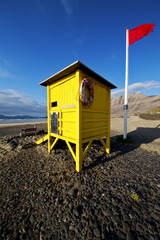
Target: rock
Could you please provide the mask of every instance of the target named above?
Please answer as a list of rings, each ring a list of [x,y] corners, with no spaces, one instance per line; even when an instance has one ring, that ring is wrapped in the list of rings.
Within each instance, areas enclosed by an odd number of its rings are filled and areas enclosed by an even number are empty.
[[[47,154],[47,143],[42,144],[33,149],[28,144],[37,141],[36,136],[22,138],[11,138],[7,139],[2,142],[0,136],[0,165],[1,173],[0,177],[1,187],[1,213],[0,211],[1,224],[0,228],[2,239],[47,239],[70,239],[79,240],[88,239],[103,240],[110,239],[114,240],[121,239],[133,240],[135,239],[142,240],[152,238],[150,239],[159,240],[159,195],[157,194],[160,165],[159,156],[155,153],[150,153],[139,148],[136,149],[116,142],[111,142],[111,147],[112,151],[110,155],[99,155],[98,151],[102,148],[97,141],[92,150],[84,159],[86,169],[80,173],[76,173],[75,168],[75,164],[70,154],[65,162],[67,148],[63,147],[59,147],[56,153]],[[140,201],[136,202],[131,199],[131,189],[135,191],[140,196]],[[19,145],[12,150],[11,145],[14,145],[14,140]],[[143,198],[143,192],[146,191],[147,201]],[[29,147],[25,149],[22,149],[23,144]],[[156,177],[157,183],[152,179]]]
[[[78,225],[78,227],[80,231],[81,232],[83,228],[81,221]]]
[[[130,231],[131,232],[128,232],[126,236],[126,240],[136,240],[137,239],[134,233]]]
[[[99,238],[101,235],[99,228],[98,227],[93,230],[95,236]]]
[[[75,231],[73,230],[71,231],[69,231],[69,237],[72,239],[74,239],[75,235]]]
[[[69,227],[68,223],[64,222],[62,222],[61,224],[62,230],[63,228],[65,232],[68,233],[69,229]]]
[[[123,220],[126,222],[130,221],[130,217],[126,214],[123,215]]]
[[[73,214],[78,217],[79,216],[82,214],[82,206],[78,205],[80,206],[77,206],[77,207],[73,209]]]
[[[120,231],[119,230],[116,234],[118,237],[118,239],[122,239],[120,240],[126,239],[126,237],[124,233]]]
[[[93,232],[93,231],[91,227],[90,227],[87,233],[87,238],[89,239],[93,239],[93,235],[94,237]]]
[[[33,223],[34,223],[35,219],[33,215],[33,213],[30,218],[30,222]]]
[[[140,224],[136,224],[136,231],[140,233],[142,232],[142,228]]]
[[[70,197],[71,195],[74,199],[77,195],[78,191],[78,189],[75,189],[70,192]]]
[[[35,147],[37,145],[35,143],[31,142],[29,143],[27,143],[22,146],[22,149],[26,149]]]
[[[160,205],[158,204],[156,204],[155,207],[156,210],[160,212]]]
[[[111,218],[113,222],[115,225],[119,223],[120,221],[120,219],[118,215],[112,215]]]
[[[127,234],[130,230],[131,229],[130,226],[127,222],[123,221],[122,224],[122,228],[124,233]]]

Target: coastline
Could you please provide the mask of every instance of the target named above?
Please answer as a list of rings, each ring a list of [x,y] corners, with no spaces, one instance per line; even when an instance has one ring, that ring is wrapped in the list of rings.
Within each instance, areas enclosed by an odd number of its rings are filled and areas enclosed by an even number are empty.
[[[34,120],[29,120],[25,119],[27,120],[8,121],[0,121],[0,128],[7,127],[11,127],[18,126],[29,125],[27,124],[31,125],[38,124],[43,124],[47,123],[47,119],[45,120],[39,120],[41,119],[37,120],[33,119]]]
[[[159,120],[146,120],[141,118],[137,116],[131,116],[133,117],[128,117],[127,124],[127,136],[131,139],[132,143],[132,145],[143,148],[144,149],[150,151],[155,151],[160,154],[160,147],[159,149],[160,141],[160,124]],[[23,128],[27,128],[36,127],[38,131],[43,129],[46,133],[48,131],[47,126],[47,120],[33,120],[5,121],[1,121],[0,124],[0,139],[1,137],[10,136],[16,136],[20,134]],[[118,138],[123,135],[123,118],[115,117],[111,117],[111,141],[117,141]]]
[[[80,174],[75,171],[75,162],[67,146],[60,141],[49,155],[48,150],[48,143],[37,145],[34,143],[44,135],[40,133],[37,135],[21,137],[19,135],[23,128],[34,126],[39,130],[44,129],[47,133],[47,122],[35,123],[29,124],[25,123],[9,124],[5,127],[0,127],[0,167],[2,171],[0,176],[1,186],[1,203],[2,209],[0,216],[2,222],[1,233],[4,239],[100,239],[135,239],[139,240],[146,239],[157,239],[160,233],[159,228],[160,223],[159,220],[160,206],[159,202],[160,188],[160,164],[158,151],[160,138],[160,129],[159,122],[153,121],[146,121],[133,117],[128,119],[128,135],[134,140],[132,145],[122,143],[118,142],[118,137],[123,135],[123,119],[117,118],[111,119],[111,153],[106,155],[105,150],[99,141],[94,141],[83,162],[83,170]],[[150,224],[150,218],[154,224]],[[82,231],[83,226],[87,228]],[[144,145],[146,149],[141,148]]]

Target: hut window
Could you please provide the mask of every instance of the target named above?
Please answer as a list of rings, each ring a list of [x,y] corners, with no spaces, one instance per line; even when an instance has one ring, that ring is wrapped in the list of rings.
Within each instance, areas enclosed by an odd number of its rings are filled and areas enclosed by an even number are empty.
[[[59,134],[58,133],[58,112],[52,112],[51,115],[51,133]]]
[[[57,101],[51,103],[52,107],[57,107]]]

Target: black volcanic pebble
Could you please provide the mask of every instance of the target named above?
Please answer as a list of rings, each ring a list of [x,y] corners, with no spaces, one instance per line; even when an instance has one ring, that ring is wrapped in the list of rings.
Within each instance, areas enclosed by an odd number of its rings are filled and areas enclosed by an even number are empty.
[[[1,239],[99,239],[125,239],[129,240],[142,239],[157,239],[160,234],[160,206],[159,201],[160,189],[159,185],[160,179],[160,156],[154,152],[148,152],[141,149],[117,143],[111,143],[111,154],[106,155],[104,150],[100,143],[94,142],[85,159],[83,171],[80,173],[75,172],[75,164],[71,155],[66,147],[57,146],[56,153],[54,150],[48,155],[47,143],[36,146],[35,142],[40,136],[32,136],[30,137],[20,138],[14,137],[4,138],[0,140],[0,168],[1,172],[0,177],[0,194],[1,198],[0,205],[0,220],[1,218],[0,233]]]

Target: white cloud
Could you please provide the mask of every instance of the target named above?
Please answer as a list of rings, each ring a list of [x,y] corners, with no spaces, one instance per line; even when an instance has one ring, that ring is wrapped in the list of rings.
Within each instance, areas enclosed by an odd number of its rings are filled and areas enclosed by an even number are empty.
[[[71,0],[61,0],[61,3],[64,9],[68,16],[72,15],[73,11],[71,2],[73,1]]]
[[[41,116],[45,116],[47,111],[47,107],[43,104],[30,98],[26,95],[15,90],[11,89],[6,89],[4,90],[0,90],[0,114],[5,115],[11,115],[9,116],[18,115],[22,115]]]
[[[143,82],[135,83],[131,85],[128,86],[128,93],[133,92],[133,91],[139,93],[143,91],[149,90],[153,89],[160,88],[160,82],[154,81],[146,81],[148,82]],[[123,88],[124,89],[119,89],[112,92],[112,97],[115,97],[120,95],[124,95],[125,89]]]

